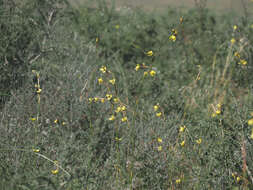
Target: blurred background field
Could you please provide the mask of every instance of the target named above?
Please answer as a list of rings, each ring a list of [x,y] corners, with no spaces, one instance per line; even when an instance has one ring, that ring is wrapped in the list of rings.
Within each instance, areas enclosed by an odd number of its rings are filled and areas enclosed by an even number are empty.
[[[145,10],[154,11],[165,11],[168,7],[175,8],[179,8],[184,9],[193,8],[198,1],[192,0],[140,0],[115,0],[115,3],[117,7],[125,6],[135,8],[137,7]],[[239,14],[243,14],[243,12],[244,8],[242,3],[244,3],[249,11],[252,11],[252,5],[251,0],[208,0],[206,6],[209,9],[216,12],[217,13],[231,12]],[[69,2],[71,2],[75,5],[81,5],[85,4],[90,1],[84,0],[72,0]],[[110,0],[106,2],[110,3]]]
[[[98,190],[102,189],[117,190],[161,190],[210,189],[253,190],[253,36],[252,1],[233,1],[232,7],[230,1],[187,1],[189,6],[182,7],[183,1],[170,1],[176,7],[167,7],[160,1],[133,1],[135,5],[128,1],[90,1],[77,3],[73,1],[61,0],[24,0],[20,1],[0,0],[0,190],[35,190],[39,189],[56,190],[64,189],[71,190]]]

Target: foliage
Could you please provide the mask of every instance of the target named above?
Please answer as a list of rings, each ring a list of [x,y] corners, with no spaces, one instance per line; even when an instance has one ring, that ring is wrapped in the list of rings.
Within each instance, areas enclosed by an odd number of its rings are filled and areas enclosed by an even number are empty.
[[[9,99],[2,102],[0,129],[0,179],[0,189],[163,189],[253,189],[252,168],[253,111],[252,44],[252,24],[249,20],[242,22],[239,17],[235,20],[226,15],[218,16],[198,4],[195,8],[185,12],[169,9],[165,14],[146,13],[138,9],[123,8],[118,12],[113,5],[108,5],[103,1],[98,1],[98,7],[79,7],[77,11],[60,1],[27,1],[14,5],[2,0],[0,23],[3,32],[0,49],[1,73],[1,93],[8,94]]]

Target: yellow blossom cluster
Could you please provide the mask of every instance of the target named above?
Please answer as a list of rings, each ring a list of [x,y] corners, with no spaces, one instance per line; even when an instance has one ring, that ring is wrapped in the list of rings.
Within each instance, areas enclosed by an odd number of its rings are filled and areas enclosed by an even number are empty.
[[[123,139],[121,138],[115,137],[116,142],[117,141],[121,141]]]
[[[32,121],[36,121],[38,119],[34,117],[31,117],[30,120]]]
[[[55,166],[56,164],[56,169],[52,170],[51,169],[51,173],[55,175],[59,173],[59,170],[58,161],[54,161]]]
[[[125,115],[121,120],[122,122],[126,122],[127,121],[127,117]]]
[[[144,75],[144,77],[148,75],[148,74],[153,77],[156,75],[156,71],[154,69],[153,70],[151,66],[151,70],[148,71],[144,71],[143,77]],[[142,63],[142,65],[138,64],[135,66],[135,71],[137,71],[141,68],[150,68],[150,66],[146,66],[145,63]]]
[[[196,140],[197,145],[198,144],[201,144],[202,142],[202,138],[200,138]]]
[[[186,127],[185,124],[184,126],[180,126],[179,131],[181,133],[185,131]]]
[[[107,70],[106,66],[102,66],[99,70],[104,74],[105,73],[111,73]],[[110,79],[109,78],[108,82],[113,85],[115,85],[116,80],[114,77]],[[99,78],[98,79],[98,84],[100,85],[104,83],[104,79],[101,77]]]
[[[158,146],[157,149],[158,151],[162,151],[162,146]]]
[[[106,98],[109,102],[112,98],[112,94],[106,94]]]
[[[123,123],[128,121],[128,119],[126,115],[126,106],[123,104],[122,103],[118,97],[112,97],[114,96],[112,92],[111,91],[111,87],[107,84],[115,85],[116,80],[115,77],[112,77],[108,78],[108,76],[112,75],[112,71],[108,70],[106,66],[102,66],[99,70],[102,74],[106,74],[107,75],[103,75],[104,79],[102,77],[98,78],[98,83],[101,84],[105,84],[107,88],[107,93],[104,98],[100,98],[96,97],[92,98],[88,98],[90,103],[95,102],[99,102],[99,101],[103,103],[106,101],[110,101],[110,105],[112,105],[113,110],[115,105],[116,104],[120,103],[120,105],[118,105],[114,111],[115,112],[111,114],[108,119],[109,121],[113,121],[116,120],[117,116],[117,114],[121,112],[121,117],[120,121]],[[117,25],[116,24],[115,28],[119,29],[119,26]],[[137,64],[136,70],[140,69],[139,68],[139,66]],[[108,80],[104,80],[107,76]],[[151,52],[148,53],[151,54]],[[143,64],[144,66],[146,65],[144,64]]]
[[[182,126],[180,126],[179,129],[179,133],[184,133],[184,132],[186,128],[186,126],[184,125]],[[180,142],[180,146],[183,147],[184,147],[185,143],[185,140],[184,140]]]
[[[156,74],[157,73],[153,70],[152,70],[149,72],[150,76],[155,76]]]
[[[180,144],[183,148],[185,144],[185,140],[184,140],[180,143]]]
[[[169,37],[169,40],[175,42],[176,40],[176,39],[178,32],[176,29],[172,29],[171,34]]]
[[[235,56],[237,63],[238,61],[238,65],[247,65],[247,61],[244,59],[242,59],[240,53],[236,51],[234,54],[234,58]]]
[[[40,84],[40,75],[38,71],[34,70],[32,70],[32,73],[35,74],[33,81],[34,81],[35,92],[37,96],[37,101],[39,105],[40,103],[40,95],[42,91]]]
[[[150,57],[154,55],[153,51],[151,50],[147,52],[146,51],[146,55]]]
[[[100,69],[100,70],[102,73],[106,73],[107,70],[106,66],[102,66]]]
[[[105,98],[93,97],[95,98],[91,98],[87,99],[89,100],[89,103],[95,102],[93,103],[99,102],[104,103],[106,99]]]
[[[33,148],[32,151],[36,153],[39,153],[40,151],[41,150],[37,148]]]
[[[179,178],[180,179],[176,179],[176,184],[180,184],[181,183],[181,179]]]
[[[118,106],[115,111],[117,113],[121,112],[126,110],[126,106],[122,105],[120,106]]]
[[[221,103],[218,103],[214,109],[214,112],[212,113],[212,117],[216,117],[216,116],[221,114],[222,112],[222,107]]]
[[[154,111],[156,112],[156,116],[159,117],[163,116],[162,115],[162,112],[160,111],[160,107],[158,103],[157,104],[153,106]]]
[[[115,110],[115,114],[111,115],[109,118],[110,121],[112,121],[116,119],[116,114],[121,113],[119,112],[123,112],[122,115],[124,116],[121,118],[121,122],[127,122],[128,120],[128,119],[125,112],[126,110],[126,106],[124,105],[119,105]],[[114,102],[119,102],[119,99],[118,98],[114,98]]]
[[[234,173],[233,171],[232,176],[234,179],[234,181],[235,179],[237,183],[240,182],[242,177],[240,176],[235,172]]]
[[[116,24],[118,25],[115,25],[115,28],[118,29],[120,28],[120,25]]]
[[[235,38],[233,38],[230,40],[231,44],[234,44],[236,42]]]
[[[157,140],[157,142],[161,144],[163,142],[162,138],[158,137]],[[160,144],[157,148],[158,151],[162,151],[162,146]]]

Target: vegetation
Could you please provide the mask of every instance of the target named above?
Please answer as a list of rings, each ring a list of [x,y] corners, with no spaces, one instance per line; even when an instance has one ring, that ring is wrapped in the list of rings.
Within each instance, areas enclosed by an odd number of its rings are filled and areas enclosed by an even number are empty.
[[[196,7],[185,12],[169,9],[163,15],[152,12],[146,13],[141,10],[124,8],[118,11],[113,4],[109,5],[102,0],[93,8],[87,6],[74,8],[66,1],[58,0],[30,0],[20,1],[0,0],[0,26],[1,30],[0,45],[0,117],[0,189],[124,189],[225,189],[253,189],[253,151],[252,147],[253,139],[253,34],[252,14],[248,13],[232,19],[229,13],[218,16],[205,7],[205,1],[197,1]]]

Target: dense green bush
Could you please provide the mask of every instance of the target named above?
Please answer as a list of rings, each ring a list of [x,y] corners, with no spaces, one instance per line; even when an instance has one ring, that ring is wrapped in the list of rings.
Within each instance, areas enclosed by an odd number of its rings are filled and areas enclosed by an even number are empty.
[[[52,52],[54,47],[50,47],[45,43],[53,36],[56,21],[61,23],[64,17],[70,16],[66,10],[65,10],[68,4],[63,0],[53,1],[46,0],[40,1],[32,1],[28,0],[22,1],[14,1],[0,0],[0,26],[1,30],[0,45],[0,72],[2,73],[0,77],[0,104],[4,103],[6,98],[10,96],[12,90],[14,90],[22,86],[27,78],[27,72],[31,71],[31,68],[37,67],[34,61],[40,60],[48,56]]]

